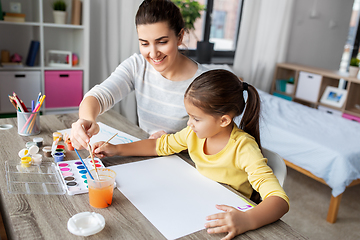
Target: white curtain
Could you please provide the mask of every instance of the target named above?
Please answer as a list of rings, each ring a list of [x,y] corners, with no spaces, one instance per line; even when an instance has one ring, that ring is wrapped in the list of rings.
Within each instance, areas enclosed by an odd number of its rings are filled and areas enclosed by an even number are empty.
[[[286,55],[288,44],[289,35],[293,12],[294,0],[245,0],[244,2],[242,19],[240,29],[238,43],[233,66],[234,72],[245,81],[262,90],[269,92],[276,63],[286,61]]]
[[[138,40],[135,23],[135,16],[138,8],[143,0],[97,0],[91,2],[90,49],[90,57],[90,87],[100,83],[108,77],[122,61],[129,57],[134,53],[139,53]],[[134,123],[137,123],[136,108],[135,94],[133,93],[114,106],[114,110],[118,111]]]

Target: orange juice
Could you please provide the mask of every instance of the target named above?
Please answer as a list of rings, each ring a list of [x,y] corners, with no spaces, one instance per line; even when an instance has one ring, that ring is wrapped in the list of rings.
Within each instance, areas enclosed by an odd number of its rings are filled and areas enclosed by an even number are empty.
[[[102,188],[98,188],[89,186],[89,201],[91,206],[97,208],[105,208],[111,205],[112,201],[113,191],[114,188],[113,185],[112,185]]]

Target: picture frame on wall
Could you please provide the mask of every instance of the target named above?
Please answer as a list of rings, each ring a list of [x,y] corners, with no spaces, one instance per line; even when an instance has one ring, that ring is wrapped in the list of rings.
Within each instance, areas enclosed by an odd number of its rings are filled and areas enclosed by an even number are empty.
[[[342,107],[345,101],[347,94],[347,90],[341,89],[336,87],[328,86],[327,86],[320,100],[321,103],[329,105],[340,108]]]

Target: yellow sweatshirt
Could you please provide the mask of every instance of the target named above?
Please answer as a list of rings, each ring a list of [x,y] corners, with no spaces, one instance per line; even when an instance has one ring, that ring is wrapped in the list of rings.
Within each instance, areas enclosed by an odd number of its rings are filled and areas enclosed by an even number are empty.
[[[174,134],[167,134],[158,139],[156,143],[156,151],[159,156],[168,155],[181,152],[183,150],[188,149],[189,154],[197,169],[201,174],[215,181],[229,185],[240,192],[249,199],[254,189],[259,192],[262,199],[272,196],[278,196],[282,198],[289,204],[289,199],[270,168],[267,164],[267,159],[264,158],[254,138],[240,129],[234,124],[233,130],[226,146],[219,152],[213,155],[207,155],[203,152],[205,139],[199,139],[189,126]]]

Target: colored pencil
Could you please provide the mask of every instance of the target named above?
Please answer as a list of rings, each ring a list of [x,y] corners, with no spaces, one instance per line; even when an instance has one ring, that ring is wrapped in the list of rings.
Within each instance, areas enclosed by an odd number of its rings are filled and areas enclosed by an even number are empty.
[[[94,179],[87,167],[83,160],[79,154],[77,150],[77,149],[74,148],[75,151],[81,161],[85,168],[92,180],[94,180]]]
[[[100,146],[101,147],[108,143],[108,142],[114,138],[117,134],[118,133],[115,134],[109,139]],[[91,156],[90,154],[87,158],[91,157]]]
[[[20,105],[21,105],[21,109],[22,108],[24,112],[28,112],[28,111],[24,103],[23,102],[18,96],[15,92],[13,92],[13,96],[18,100]]]
[[[24,112],[24,110],[21,104],[18,99],[19,98],[14,97],[13,99],[16,103],[18,108],[19,108],[21,112]]]
[[[18,109],[18,108],[15,102],[12,97],[13,96],[8,95],[10,101],[15,108],[17,111]]]

